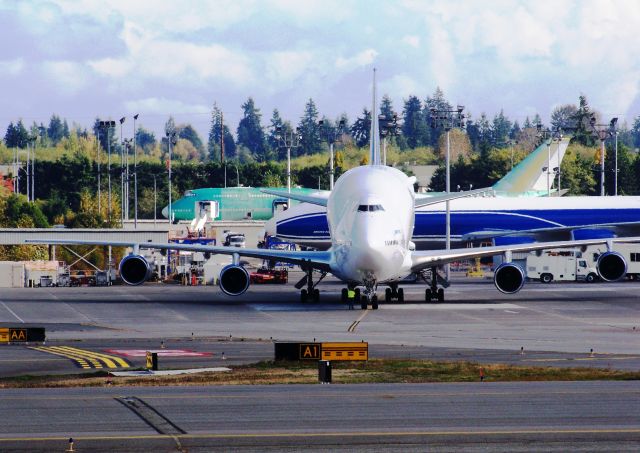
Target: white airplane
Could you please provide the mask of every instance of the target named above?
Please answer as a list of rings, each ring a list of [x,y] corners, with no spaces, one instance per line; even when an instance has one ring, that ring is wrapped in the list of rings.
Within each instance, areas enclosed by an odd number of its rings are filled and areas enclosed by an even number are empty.
[[[614,241],[636,242],[639,238],[566,241],[447,250],[416,251],[412,241],[416,207],[424,206],[482,193],[485,189],[417,199],[413,190],[414,179],[394,168],[380,165],[378,121],[372,121],[371,132],[370,165],[353,168],[340,176],[329,196],[279,194],[326,207],[332,245],[327,251],[296,251],[253,249],[186,244],[177,244],[68,241],[52,240],[26,241],[53,244],[89,244],[133,247],[133,253],[122,259],[119,268],[122,279],[129,284],[138,286],[149,278],[152,270],[145,258],[139,255],[139,248],[179,250],[231,255],[234,261],[220,272],[219,284],[223,292],[231,296],[241,295],[248,289],[250,281],[248,273],[240,263],[241,256],[298,264],[308,274],[295,286],[299,289],[306,285],[300,294],[303,300],[319,300],[319,291],[316,286],[328,272],[347,283],[348,288],[355,290],[362,308],[378,308],[377,289],[379,285],[388,285],[384,299],[403,301],[404,295],[400,283],[407,275],[459,260],[504,254],[507,260],[495,270],[494,283],[498,290],[510,294],[521,290],[526,276],[521,268],[510,262],[510,253],[515,252],[606,243],[609,251],[601,255],[597,265],[600,276],[605,282],[621,279],[626,274],[626,263],[623,256],[611,250]],[[436,290],[438,300],[444,300],[444,290],[433,285],[425,291],[425,300],[430,301]],[[313,284],[313,270],[322,271],[322,277]],[[372,111],[376,112],[375,73]],[[347,288],[342,291],[343,301],[347,300]]]

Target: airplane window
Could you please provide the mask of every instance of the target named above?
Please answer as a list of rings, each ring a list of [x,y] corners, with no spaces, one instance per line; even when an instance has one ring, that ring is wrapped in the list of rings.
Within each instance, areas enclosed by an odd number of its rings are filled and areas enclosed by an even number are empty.
[[[359,205],[358,207],[358,211],[361,212],[369,212],[384,211],[384,208],[380,205]]]

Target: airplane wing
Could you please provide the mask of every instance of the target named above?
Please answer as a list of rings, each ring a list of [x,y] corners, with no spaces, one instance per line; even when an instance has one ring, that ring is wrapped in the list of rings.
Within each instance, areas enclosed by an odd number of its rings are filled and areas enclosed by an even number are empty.
[[[620,237],[635,236],[640,236],[640,222],[620,222],[616,223],[608,223],[553,227],[526,230],[490,231],[482,231],[470,233],[463,235],[461,241],[477,241],[493,239],[503,237],[529,237],[533,240],[538,241],[565,241],[573,239],[575,231],[584,230],[608,230]]]
[[[154,243],[136,243],[128,242],[65,240],[55,240],[40,239],[36,240],[28,240],[24,242],[32,244],[36,243],[54,245],[88,245],[122,247],[133,247],[135,252],[140,249],[172,250],[208,253],[212,254],[237,255],[243,257],[254,258],[286,262],[325,271],[330,271],[332,253],[328,251],[295,251],[215,246],[196,244]]]
[[[640,237],[631,237],[627,238],[601,239],[571,241],[560,241],[499,246],[466,248],[446,250],[436,250],[416,251],[412,253],[412,271],[415,272],[430,267],[438,266],[460,260],[478,258],[498,255],[510,252],[526,252],[547,249],[585,246],[599,244],[605,244],[631,242],[640,242]]]
[[[475,196],[479,195],[483,195],[492,190],[491,188],[483,188],[469,191],[451,192],[448,194],[439,195],[435,196],[417,196],[415,200],[415,208],[444,202],[460,198]]]
[[[323,191],[312,195],[308,194],[300,194],[287,192],[286,190],[281,190],[261,189],[261,192],[277,196],[284,198],[292,199],[303,202],[309,203],[326,207],[328,198],[330,194],[330,191]]]

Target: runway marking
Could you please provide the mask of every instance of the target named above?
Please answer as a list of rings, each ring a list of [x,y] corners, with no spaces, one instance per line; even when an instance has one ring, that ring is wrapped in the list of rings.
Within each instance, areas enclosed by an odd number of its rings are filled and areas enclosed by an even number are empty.
[[[29,348],[36,350],[65,357],[73,361],[76,366],[86,369],[93,368],[102,368],[104,367],[112,369],[119,368],[126,368],[130,367],[130,363],[119,357],[82,349],[63,346],[42,346]]]
[[[578,361],[601,360],[635,360],[640,359],[640,356],[625,356],[621,357],[611,356],[596,356],[592,357],[565,358],[533,359],[525,359],[521,361],[526,362],[550,362],[573,361]]]
[[[21,318],[10,308],[2,301],[0,301],[0,304],[7,310],[17,319],[22,323],[25,323],[25,321]]]
[[[387,309],[398,310],[414,310],[418,309],[427,310],[482,310],[493,309],[497,310],[516,309],[522,309],[523,306],[511,303],[448,303],[429,304],[390,304],[380,305],[380,309],[389,310]]]
[[[353,333],[354,333],[357,327],[360,323],[366,316],[369,312],[369,310],[364,310],[360,317],[349,326],[348,331],[348,332]]]
[[[614,428],[610,429],[557,429],[505,430],[489,430],[467,431],[460,430],[446,431],[393,431],[387,432],[371,431],[316,432],[307,433],[293,432],[267,433],[190,434],[172,435],[151,434],[145,435],[84,436],[80,435],[74,436],[74,440],[136,440],[147,439],[151,440],[166,439],[218,439],[283,438],[327,438],[350,437],[402,437],[421,436],[425,437],[448,436],[490,436],[513,435],[528,435],[597,434],[640,434],[640,428]],[[69,437],[55,436],[49,437],[24,437],[0,438],[0,443],[15,442],[50,441],[66,441]]]

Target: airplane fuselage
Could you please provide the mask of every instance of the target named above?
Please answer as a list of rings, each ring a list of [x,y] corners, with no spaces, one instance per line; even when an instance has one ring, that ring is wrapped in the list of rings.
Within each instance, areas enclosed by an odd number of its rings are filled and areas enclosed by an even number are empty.
[[[560,226],[574,226],[618,222],[640,222],[640,197],[545,197],[523,198],[501,197],[482,197],[464,198],[451,201],[451,236],[454,244],[467,234],[482,232],[515,231]],[[281,213],[266,223],[267,233],[293,242],[325,249],[331,244],[326,212],[323,207],[307,204],[301,204]],[[442,248],[445,240],[445,215],[444,204],[421,207],[415,210],[415,226],[411,239],[416,245],[416,249],[433,249]],[[583,239],[591,236],[592,232],[584,232],[576,231],[576,239]]]
[[[361,283],[368,282],[372,283],[403,278],[409,273],[411,261],[409,247],[414,221],[414,195],[409,178],[403,173],[391,167],[381,166],[361,166],[344,173],[336,184],[327,203],[327,220],[335,262],[332,266],[332,273],[344,281]]]

